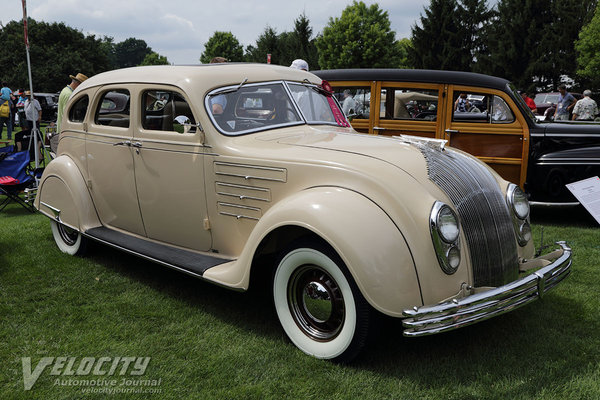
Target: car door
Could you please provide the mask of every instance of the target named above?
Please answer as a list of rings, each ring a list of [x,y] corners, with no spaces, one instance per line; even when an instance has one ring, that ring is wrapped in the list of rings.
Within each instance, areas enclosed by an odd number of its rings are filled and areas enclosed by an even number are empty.
[[[136,125],[132,145],[135,170],[135,181],[139,202],[139,206],[148,238],[194,250],[207,251],[211,248],[211,235],[208,224],[204,175],[204,150],[201,133],[194,125],[196,120],[193,114],[189,103],[183,93],[176,88],[156,86],[151,88],[139,86],[136,91],[135,102]]]
[[[448,94],[448,101],[445,106],[445,125],[444,136],[450,145],[472,154],[488,164],[505,179],[523,187],[526,178],[529,140],[529,130],[526,122],[522,114],[510,96],[506,93],[498,90],[454,85],[449,85]]]
[[[100,219],[105,226],[144,236],[145,232],[140,212],[135,182],[133,152],[130,144],[133,138],[133,129],[130,118],[130,102],[131,94],[128,88],[121,86],[107,86],[99,90],[93,101],[93,109],[86,130],[86,150],[90,192]]]

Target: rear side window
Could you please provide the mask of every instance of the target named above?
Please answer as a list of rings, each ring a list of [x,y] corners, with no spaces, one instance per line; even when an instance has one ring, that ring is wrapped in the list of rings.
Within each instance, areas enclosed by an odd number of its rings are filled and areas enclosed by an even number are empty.
[[[464,92],[460,93],[455,93],[453,100],[453,122],[488,123],[496,124],[511,123],[515,121],[515,117],[507,103],[499,96],[485,93],[471,93]]]
[[[393,120],[424,121],[434,121],[437,119],[438,99],[438,90],[418,88],[403,88],[386,87],[381,89],[380,119]]]
[[[172,91],[158,90],[146,90],[142,96],[142,127],[146,130],[153,130],[182,133],[191,133],[195,132],[195,120],[188,102],[178,93]]]
[[[68,118],[70,122],[82,123],[86,115],[89,103],[89,97],[86,95],[76,101],[70,109]]]
[[[96,108],[96,113],[94,122],[99,125],[113,126],[116,127],[128,128],[130,123],[130,94],[128,90],[123,89],[106,91],[101,97],[99,103]]]

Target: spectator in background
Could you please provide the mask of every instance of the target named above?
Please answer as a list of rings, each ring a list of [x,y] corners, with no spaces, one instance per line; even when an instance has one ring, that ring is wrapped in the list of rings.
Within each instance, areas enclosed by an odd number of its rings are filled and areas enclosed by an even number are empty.
[[[292,68],[293,68],[306,71],[308,72],[309,70],[309,66],[307,62],[305,60],[301,59],[295,59],[290,66]]]
[[[57,133],[60,133],[62,117],[67,102],[74,90],[83,82],[89,78],[81,73],[77,73],[77,76],[69,75],[71,79],[71,83],[61,90],[58,101],[57,120]]]
[[[353,98],[349,89],[345,89],[343,92],[344,100],[343,99],[342,109],[346,117],[355,114],[356,102]]]
[[[529,97],[525,91],[521,91],[523,92],[520,92],[522,98],[525,102],[527,106],[531,109],[531,110],[535,115],[537,112],[537,107],[534,100]]]
[[[583,93],[583,98],[578,101],[575,105],[573,109],[573,113],[572,120],[585,121],[593,121],[598,113],[598,108],[597,104],[594,100],[590,98],[591,94],[592,94],[590,90],[585,90]]]
[[[454,107],[454,111],[457,112],[466,112],[469,110],[470,106],[466,93],[460,93],[460,95],[459,96],[455,102]]]
[[[576,102],[575,98],[571,94],[567,92],[566,88],[567,87],[563,84],[558,87],[560,93],[556,108],[554,115],[554,120],[557,121],[565,120],[569,120],[569,115],[570,111],[574,108]]]
[[[12,92],[10,88],[8,88],[8,82],[2,82],[2,87],[0,90],[0,105],[8,105],[8,114],[0,116],[0,139],[3,128],[5,124],[7,128],[7,136],[8,140],[12,140],[12,123],[11,119],[12,99]]]
[[[26,120],[24,112],[24,104],[26,100],[26,97],[24,91],[17,89],[15,93],[16,98],[17,96],[16,105],[17,113],[19,121],[19,124],[22,130],[27,128],[26,127]]]
[[[223,113],[225,108],[227,104],[227,98],[222,94],[220,95],[212,96],[210,100],[211,110],[214,115],[219,115]],[[223,57],[213,57],[210,62],[210,64],[227,63],[227,59]]]

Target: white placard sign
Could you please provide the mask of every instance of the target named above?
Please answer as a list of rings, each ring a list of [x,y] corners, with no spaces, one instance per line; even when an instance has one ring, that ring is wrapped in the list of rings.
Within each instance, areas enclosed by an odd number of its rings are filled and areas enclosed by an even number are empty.
[[[567,184],[566,186],[577,199],[588,211],[596,220],[600,225],[600,178],[598,176]]]

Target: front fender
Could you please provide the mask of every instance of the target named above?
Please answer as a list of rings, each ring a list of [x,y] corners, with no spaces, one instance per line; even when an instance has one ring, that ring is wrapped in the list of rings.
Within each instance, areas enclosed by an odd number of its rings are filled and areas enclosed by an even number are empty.
[[[63,155],[51,161],[42,175],[34,205],[41,213],[66,225],[83,232],[88,229],[101,225],[92,200],[84,179],[75,162],[69,156]]]
[[[279,202],[269,209],[257,224],[250,236],[238,260],[232,265],[212,268],[205,273],[204,278],[230,285],[239,277],[239,282],[233,286],[248,288],[250,269],[254,254],[262,241],[271,232],[278,228],[291,225],[299,226],[311,231],[329,243],[345,263],[365,298],[375,309],[392,316],[401,316],[404,307],[422,303],[419,284],[416,276],[414,260],[404,237],[390,218],[379,206],[363,195],[347,189],[335,187],[316,187],[299,192],[294,195]]]

